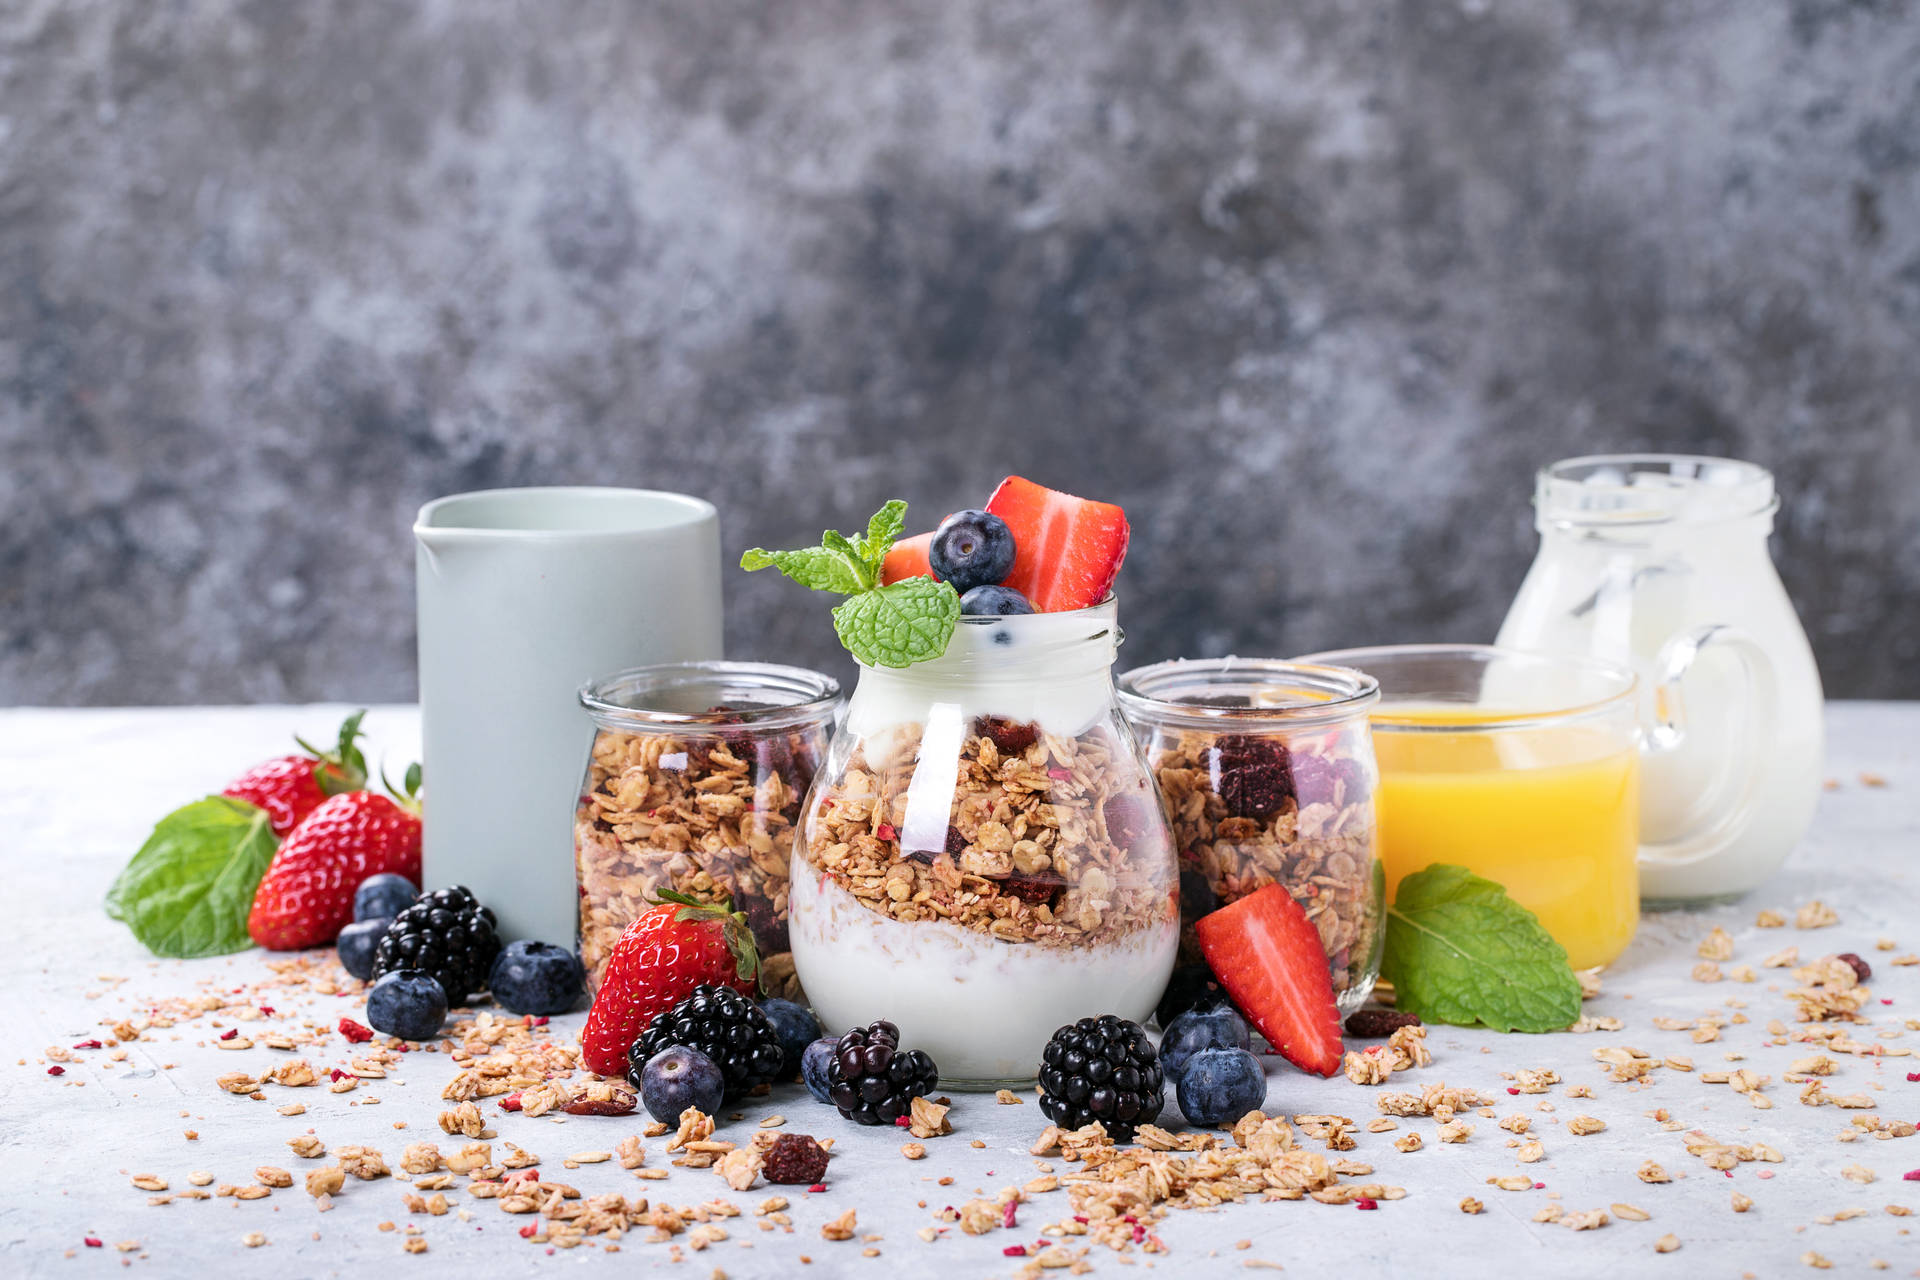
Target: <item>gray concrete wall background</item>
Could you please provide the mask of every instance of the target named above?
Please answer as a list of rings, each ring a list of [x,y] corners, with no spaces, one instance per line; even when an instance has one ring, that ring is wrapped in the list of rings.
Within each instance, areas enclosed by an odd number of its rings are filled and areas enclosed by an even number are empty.
[[[411,512],[426,498],[467,488],[559,481],[657,485],[708,495],[722,507],[727,549],[800,542],[901,495],[925,518],[979,500],[1009,470],[1126,504],[1136,533],[1123,584],[1129,663],[1181,653],[1280,652],[1404,638],[1490,638],[1531,554],[1530,471],[1555,456],[1647,446],[1743,455],[1775,468],[1787,499],[1775,550],[1835,694],[1920,697],[1920,8],[1900,0],[1633,0],[1580,4],[1459,0],[997,4],[973,0],[597,3],[0,0],[0,703],[110,703],[412,696]],[[727,582],[731,649],[845,669],[815,596],[737,573]]]

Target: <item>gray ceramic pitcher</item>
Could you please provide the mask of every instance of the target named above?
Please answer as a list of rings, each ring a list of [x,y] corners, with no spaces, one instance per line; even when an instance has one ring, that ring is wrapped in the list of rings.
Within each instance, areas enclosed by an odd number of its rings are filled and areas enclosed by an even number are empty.
[[[571,817],[593,730],[576,697],[584,682],[610,671],[645,664],[720,658],[722,649],[719,533],[716,510],[704,500],[670,492],[619,488],[547,487],[484,491],[449,496],[424,505],[415,522],[419,667],[425,788],[424,877],[427,889],[464,883],[498,915],[503,940],[526,937],[570,947],[576,929]]]

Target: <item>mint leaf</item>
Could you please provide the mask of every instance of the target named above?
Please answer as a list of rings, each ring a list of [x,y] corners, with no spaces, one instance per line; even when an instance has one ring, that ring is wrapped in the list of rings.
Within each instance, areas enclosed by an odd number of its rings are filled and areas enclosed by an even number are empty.
[[[851,597],[833,610],[834,624],[841,641],[858,660],[871,666],[902,667],[944,655],[960,614],[959,598],[952,585],[927,578],[911,578]]]
[[[1382,975],[1395,985],[1396,1007],[1428,1021],[1464,1025],[1480,1023],[1499,1031],[1551,1032],[1566,1029],[1580,1016],[1580,988],[1563,948],[1546,931],[1531,912],[1509,898],[1501,886],[1455,865],[1437,864],[1402,879],[1394,905],[1389,909]]]
[[[127,923],[137,938],[157,955],[172,958],[194,958],[240,951],[251,945],[246,926],[254,892],[277,848],[266,811],[244,801],[224,796],[210,796],[166,815],[107,892],[107,913]]]
[[[855,561],[824,547],[769,552],[755,547],[742,554],[741,567],[749,572],[772,566],[791,579],[813,589],[851,595],[868,589],[872,583],[863,581]]]
[[[871,571],[873,580],[877,582],[887,553],[904,531],[904,518],[908,503],[897,499],[888,502],[869,519],[866,537],[855,544]]]

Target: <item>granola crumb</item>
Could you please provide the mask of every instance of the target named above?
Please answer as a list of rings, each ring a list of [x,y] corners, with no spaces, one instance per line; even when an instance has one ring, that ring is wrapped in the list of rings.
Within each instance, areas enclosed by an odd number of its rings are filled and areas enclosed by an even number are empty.
[[[1476,1215],[1483,1213],[1485,1207],[1482,1201],[1476,1198],[1469,1196],[1462,1199],[1459,1204],[1459,1209],[1463,1214]]]
[[[1808,930],[1831,926],[1839,922],[1839,916],[1819,899],[1814,899],[1797,909],[1795,913],[1794,924],[1797,929]]]
[[[926,1149],[924,1145],[918,1142],[909,1142],[900,1148],[902,1155],[909,1160],[920,1160],[926,1156]]]
[[[856,1229],[856,1210],[850,1208],[838,1217],[822,1225],[820,1233],[824,1239],[835,1241],[844,1241],[852,1238]]]
[[[1734,1213],[1744,1213],[1751,1209],[1753,1202],[1750,1197],[1739,1191],[1734,1191],[1731,1197],[1731,1208]]]
[[[1024,1100],[1009,1089],[1002,1088],[996,1091],[995,1100],[1000,1105],[1024,1105]]]
[[[245,1234],[242,1238],[243,1246],[250,1248],[258,1248],[268,1244],[268,1238],[262,1233],[256,1231]]]
[[[1654,1248],[1657,1253],[1670,1253],[1678,1250],[1681,1246],[1681,1240],[1675,1235],[1669,1232],[1655,1241]]]
[[[1762,909],[1756,914],[1755,925],[1760,928],[1777,928],[1784,927],[1786,923],[1785,917],[1779,912],[1771,909]]]

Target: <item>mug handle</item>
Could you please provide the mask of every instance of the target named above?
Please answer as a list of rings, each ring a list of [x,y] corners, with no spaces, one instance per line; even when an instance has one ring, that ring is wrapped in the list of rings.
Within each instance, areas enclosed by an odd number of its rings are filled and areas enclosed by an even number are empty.
[[[1770,657],[1750,634],[1731,625],[1713,624],[1677,633],[1662,646],[1657,659],[1659,678],[1654,691],[1654,721],[1644,753],[1650,760],[1674,751],[1685,742],[1684,679],[1703,650],[1721,648],[1739,658],[1746,676],[1745,750],[1731,754],[1697,798],[1678,833],[1657,842],[1643,842],[1639,856],[1643,863],[1671,867],[1693,865],[1720,851],[1749,816],[1773,740],[1776,711],[1776,681]]]

